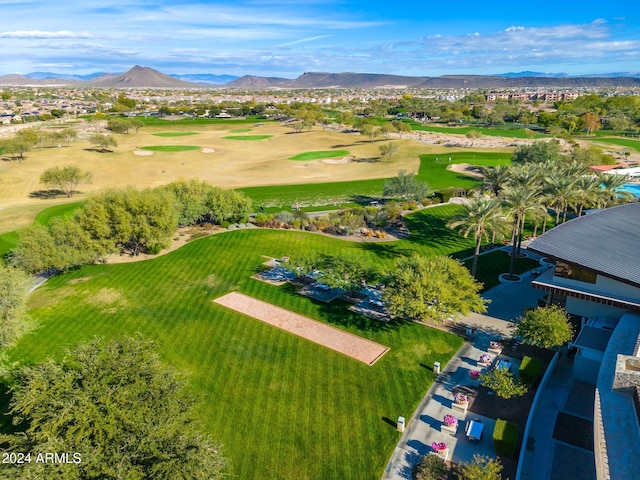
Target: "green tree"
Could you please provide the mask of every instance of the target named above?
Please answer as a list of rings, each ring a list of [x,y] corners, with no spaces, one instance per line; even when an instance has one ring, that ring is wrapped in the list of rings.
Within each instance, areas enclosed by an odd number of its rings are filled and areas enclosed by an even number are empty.
[[[465,135],[467,139],[471,140],[471,146],[472,148],[474,144],[476,140],[477,140],[483,136],[481,132],[477,130],[469,130]]]
[[[26,304],[30,279],[22,270],[4,265],[4,263],[0,261],[0,349],[4,349],[12,345],[15,340],[23,333],[27,330],[28,324],[25,317],[26,311]]]
[[[319,281],[328,285],[333,288],[338,288],[353,293],[363,288],[364,284],[376,277],[377,269],[368,259],[361,255],[354,253],[337,256],[331,256],[329,255],[320,257],[317,267],[322,272],[319,276]]]
[[[114,246],[135,256],[143,252],[155,252],[169,245],[178,223],[178,211],[175,198],[169,191],[157,189],[137,190],[130,188],[123,190],[110,190],[90,198],[75,215],[82,229],[89,233],[92,239],[107,248],[114,248]]]
[[[436,455],[426,454],[415,468],[414,475],[415,480],[447,480],[449,474],[449,470],[444,460]]]
[[[365,136],[372,142],[380,135],[380,127],[374,124],[370,123],[364,123],[361,128],[361,134]]]
[[[455,318],[461,314],[467,314],[472,311],[480,313],[486,311],[485,301],[479,294],[482,285],[475,281],[466,268],[458,261],[449,257],[437,257],[427,258],[416,255],[409,257],[401,257],[396,260],[391,270],[387,272],[387,280],[383,297],[394,315],[422,320],[432,319],[440,322]]]
[[[493,391],[500,398],[508,399],[517,396],[522,396],[527,392],[528,388],[525,384],[515,380],[512,373],[510,371],[503,369],[493,369],[488,372],[480,375],[480,383],[487,388]]]
[[[447,226],[452,229],[456,230],[466,238],[469,234],[473,233],[475,241],[475,248],[471,271],[471,275],[475,277],[482,239],[488,240],[489,233],[493,232],[501,235],[505,232],[505,228],[508,220],[501,207],[500,201],[494,197],[482,196],[470,200],[466,198],[463,204],[465,211],[460,215],[450,220]]]
[[[101,152],[106,152],[109,147],[117,147],[118,143],[117,143],[116,139],[111,136],[104,135],[100,134],[95,134],[88,139],[90,143],[98,146]]]
[[[397,131],[395,125],[391,122],[384,122],[380,127],[380,132],[385,139],[385,140],[389,140],[391,136],[392,133],[396,133]]]
[[[431,192],[429,186],[424,182],[419,181],[413,172],[408,172],[405,170],[400,170],[397,176],[386,180],[383,185],[383,195],[388,198],[398,198],[407,200],[410,199],[417,200],[427,197]]]
[[[488,457],[474,454],[472,461],[461,464],[457,467],[456,474],[459,480],[502,480],[501,472],[503,468],[498,459]]]
[[[49,226],[33,225],[20,230],[18,237],[18,245],[11,251],[10,263],[19,267],[30,273],[38,273],[51,270],[62,271],[75,267],[94,262],[110,251],[104,244],[97,241],[73,219],[54,218]]]
[[[544,307],[538,307],[533,310],[526,311],[522,317],[518,320],[514,328],[514,335],[521,338],[522,342],[534,346],[545,348],[555,348],[560,346],[571,339],[573,335],[573,328],[568,315],[564,309],[554,305]]]
[[[221,478],[226,463],[217,444],[201,432],[194,415],[195,399],[187,393],[186,381],[161,364],[152,343],[137,337],[103,343],[98,340],[76,347],[61,362],[47,361],[39,365],[26,367],[21,370],[11,403],[10,414],[19,433],[1,436],[7,452],[32,452],[33,460],[38,452],[76,452],[78,463],[41,464],[33,461],[15,468],[9,475],[15,478],[45,478],[84,479],[88,478],[121,479],[169,478],[176,479],[210,479]]]
[[[40,182],[45,184],[50,187],[56,187],[63,191],[68,197],[72,197],[75,190],[81,183],[90,183],[93,175],[89,172],[82,171],[78,166],[67,166],[63,167],[55,167],[45,170],[40,178]]]
[[[501,196],[506,205],[505,210],[513,220],[512,241],[512,249],[509,275],[512,279],[515,275],[515,261],[519,248],[519,242],[526,217],[532,213],[535,215],[546,211],[539,202],[539,190],[525,185],[519,185],[515,186],[508,186],[503,189]]]
[[[22,162],[24,159],[24,155],[28,152],[34,147],[35,143],[32,143],[28,140],[20,137],[16,137],[11,139],[3,141],[1,147],[3,154],[13,155],[17,156],[19,162]]]
[[[529,145],[520,145],[515,151],[512,157],[512,163],[548,163],[557,161],[560,157],[561,151],[558,141],[536,141]]]
[[[399,147],[397,144],[393,143],[381,144],[378,149],[380,153],[381,157],[383,157],[386,161],[390,162],[394,154],[398,151]]]

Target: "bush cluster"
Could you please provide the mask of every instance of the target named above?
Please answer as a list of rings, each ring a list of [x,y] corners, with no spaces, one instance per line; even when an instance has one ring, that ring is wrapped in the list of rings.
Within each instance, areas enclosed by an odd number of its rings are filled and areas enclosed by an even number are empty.
[[[494,447],[497,455],[501,457],[513,458],[515,455],[517,445],[519,437],[519,431],[518,426],[503,419],[497,419],[494,430],[493,439]]]
[[[540,361],[532,358],[528,356],[524,356],[520,366],[519,373],[519,377],[522,382],[532,387],[538,379],[541,373],[542,365]]]

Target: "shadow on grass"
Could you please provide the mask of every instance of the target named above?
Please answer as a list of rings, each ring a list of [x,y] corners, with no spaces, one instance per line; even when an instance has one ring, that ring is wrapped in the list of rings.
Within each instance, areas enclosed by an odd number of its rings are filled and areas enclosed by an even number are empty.
[[[57,189],[51,189],[47,190],[40,190],[29,193],[29,198],[47,199],[63,197],[67,197],[67,195],[64,191]]]
[[[383,416],[381,420],[393,427],[394,429],[397,428],[397,423],[391,419]]]

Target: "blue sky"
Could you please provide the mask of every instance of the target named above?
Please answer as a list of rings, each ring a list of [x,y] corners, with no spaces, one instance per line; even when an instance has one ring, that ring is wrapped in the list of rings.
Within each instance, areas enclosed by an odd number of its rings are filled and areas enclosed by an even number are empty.
[[[630,1],[520,1],[342,0],[199,0],[120,0],[102,1],[0,0],[0,74],[48,71],[63,73],[122,72],[137,64],[154,68],[167,73],[201,73],[295,77],[306,71],[387,73],[403,75],[490,74],[530,70],[538,72],[580,74],[640,71],[640,12]]]

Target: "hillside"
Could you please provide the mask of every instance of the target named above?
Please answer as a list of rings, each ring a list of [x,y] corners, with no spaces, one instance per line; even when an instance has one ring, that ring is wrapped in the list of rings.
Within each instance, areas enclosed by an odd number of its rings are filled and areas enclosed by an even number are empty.
[[[143,67],[136,65],[128,71],[119,75],[111,76],[107,78],[99,77],[88,82],[91,86],[111,88],[202,88],[202,85],[184,81],[170,76],[148,67]]]

